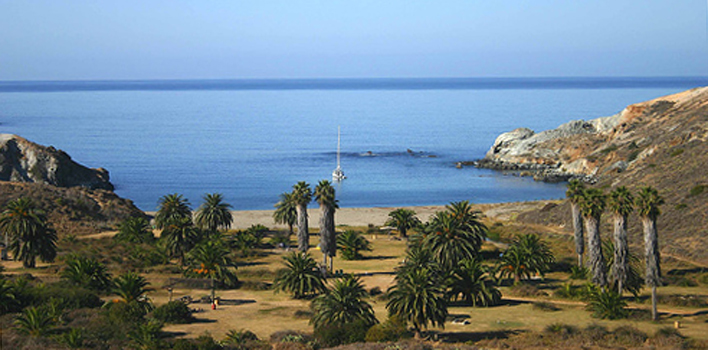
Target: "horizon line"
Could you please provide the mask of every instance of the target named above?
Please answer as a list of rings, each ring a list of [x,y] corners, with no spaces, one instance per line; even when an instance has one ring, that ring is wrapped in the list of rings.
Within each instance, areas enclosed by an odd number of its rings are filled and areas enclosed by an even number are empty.
[[[604,75],[600,76],[580,75],[540,75],[536,76],[428,76],[406,77],[290,77],[263,77],[241,78],[127,78],[110,78],[68,79],[32,79],[20,80],[16,79],[6,80],[0,80],[0,84],[15,83],[41,83],[84,82],[170,82],[193,81],[307,81],[358,80],[474,80],[482,80],[486,79],[493,80],[520,79],[518,80],[531,79],[708,79],[708,75]]]

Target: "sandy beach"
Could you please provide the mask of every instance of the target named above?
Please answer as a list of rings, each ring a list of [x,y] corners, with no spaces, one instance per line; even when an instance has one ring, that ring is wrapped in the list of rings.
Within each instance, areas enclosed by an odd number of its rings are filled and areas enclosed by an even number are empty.
[[[379,227],[383,226],[390,212],[401,207],[374,207],[370,208],[342,208],[338,209],[335,215],[335,220],[337,225],[342,225],[358,227],[367,226],[370,224]],[[233,211],[234,222],[232,226],[233,229],[244,229],[256,224],[261,224],[268,227],[275,228],[286,228],[286,225],[276,225],[272,219],[273,210],[253,210],[251,211]],[[510,213],[526,210],[536,207],[545,205],[548,201],[533,201],[531,202],[501,203],[489,204],[477,204],[473,205],[474,209],[482,211],[484,215],[491,217],[502,219]],[[427,221],[434,213],[445,209],[445,206],[417,206],[413,207],[402,207],[413,210],[422,221]],[[308,208],[309,220],[310,227],[317,227],[320,216],[320,212],[318,206],[312,206]],[[147,213],[153,215],[155,213]]]

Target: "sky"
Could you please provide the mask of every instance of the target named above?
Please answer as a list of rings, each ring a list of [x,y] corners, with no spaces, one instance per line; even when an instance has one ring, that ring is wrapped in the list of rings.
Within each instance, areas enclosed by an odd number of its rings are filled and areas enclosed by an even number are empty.
[[[383,0],[256,0],[252,1],[168,0],[0,0],[0,81],[30,80],[198,79],[487,77],[662,76],[708,76],[708,0],[588,0],[584,1],[552,0]]]

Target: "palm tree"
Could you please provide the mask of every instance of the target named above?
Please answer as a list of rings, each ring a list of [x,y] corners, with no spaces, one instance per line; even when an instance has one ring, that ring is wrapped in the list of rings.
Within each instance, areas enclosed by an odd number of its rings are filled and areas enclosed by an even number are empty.
[[[175,193],[166,195],[160,198],[158,210],[155,216],[155,224],[158,229],[162,229],[166,227],[171,223],[176,221],[180,221],[185,218],[189,218],[191,221],[192,214],[189,201],[180,194]]]
[[[148,311],[153,307],[145,294],[153,289],[149,287],[150,283],[145,278],[133,272],[128,272],[115,278],[113,282],[113,292],[121,298],[123,302],[128,303],[126,304],[137,303],[143,310]]]
[[[566,192],[566,195],[569,200],[571,207],[573,225],[574,231],[575,247],[576,253],[578,256],[578,266],[583,268],[583,257],[585,246],[583,224],[582,217],[579,204],[582,196],[585,190],[584,184],[580,181],[576,179],[571,179],[568,184],[568,188]]]
[[[590,269],[592,274],[592,282],[604,289],[607,284],[606,266],[602,250],[602,246],[600,234],[600,220],[606,205],[606,195],[599,189],[592,188],[585,190],[581,198],[580,203],[581,212],[585,221],[585,230],[588,236],[589,260]]]
[[[209,277],[211,284],[211,300],[214,304],[215,296],[215,280],[227,286],[232,286],[236,284],[238,280],[234,271],[237,267],[231,256],[231,253],[221,237],[217,237],[200,243],[187,253],[187,259],[189,262],[188,276],[195,275],[202,277]]]
[[[472,205],[466,200],[463,201],[455,202],[446,205],[446,209],[460,224],[463,228],[473,234],[478,242],[479,247],[486,237],[487,227],[479,221],[480,211],[473,210]]]
[[[548,271],[555,260],[547,245],[535,234],[526,234],[517,237],[509,248],[504,253],[499,264],[500,277],[513,276],[515,285],[519,283],[522,277],[530,278],[532,274],[538,274],[542,276]]]
[[[361,251],[371,251],[371,246],[369,241],[363,236],[357,232],[352,230],[347,230],[337,236],[337,247],[342,253],[342,258],[345,260],[357,260],[362,258]]]
[[[297,224],[298,226],[298,250],[303,253],[307,252],[309,245],[309,236],[308,221],[307,206],[312,200],[312,192],[308,183],[301,181],[293,186],[293,201],[295,201],[298,218]]]
[[[219,228],[226,229],[230,228],[233,221],[233,217],[230,211],[231,205],[223,201],[223,194],[215,193],[211,194],[207,193],[203,198],[204,202],[197,210],[195,218],[195,222],[198,227],[211,233],[215,233]]]
[[[644,279],[641,274],[639,264],[640,264],[640,260],[628,250],[626,255],[627,267],[625,271],[626,273],[626,277],[622,285],[622,291],[626,291],[632,293],[635,297],[638,296],[644,284]],[[608,272],[614,271],[615,267],[614,266],[615,261],[614,252],[616,251],[614,243],[610,240],[603,240],[603,254],[608,257],[606,262],[608,268]],[[613,280],[613,288],[618,286],[618,280]]]
[[[498,304],[501,300],[501,292],[486,278],[484,268],[481,262],[475,259],[463,260],[455,271],[449,286],[448,298],[455,301],[460,297],[466,302],[474,307],[481,306],[492,306]]]
[[[657,310],[657,300],[656,289],[661,283],[660,254],[658,243],[658,237],[656,223],[657,219],[661,212],[659,206],[664,204],[664,200],[660,196],[657,190],[651,187],[644,187],[640,189],[635,203],[643,225],[645,248],[646,270],[645,277],[645,283],[652,288],[652,319],[656,321],[658,317]]]
[[[175,219],[170,221],[163,229],[160,239],[165,242],[165,246],[169,254],[178,258],[183,266],[185,262],[185,254],[197,244],[200,238],[200,233],[197,228],[193,225],[191,218],[187,217],[183,217],[180,219]]]
[[[43,309],[32,306],[24,309],[20,315],[16,318],[14,323],[17,330],[21,333],[29,335],[33,337],[38,337],[46,335],[54,324],[54,320],[52,316]]]
[[[445,271],[452,271],[462,260],[475,258],[481,246],[483,240],[485,236],[483,231],[475,229],[471,231],[470,224],[471,218],[461,218],[453,212],[448,211],[444,212],[437,212],[432,218],[430,222],[425,228],[425,237],[423,240],[423,245],[432,251],[436,259]]]
[[[333,271],[333,259],[336,254],[337,248],[337,240],[335,228],[334,214],[338,208],[338,202],[335,198],[335,189],[328,180],[321,180],[315,188],[314,193],[315,198],[319,205],[321,213],[319,227],[320,225],[320,248],[323,254],[324,266],[327,267],[329,257],[329,271]]]
[[[322,293],[326,290],[324,283],[324,279],[317,267],[317,263],[309,254],[300,252],[295,252],[283,257],[286,267],[278,273],[273,285],[276,292],[285,291],[292,294],[293,298],[300,299],[315,296]]]
[[[628,257],[627,228],[627,218],[634,209],[634,199],[630,191],[626,187],[621,186],[610,193],[608,204],[610,210],[613,214],[614,222],[614,255],[611,273],[612,280],[618,284],[618,293],[621,295],[628,277],[629,264]]]
[[[114,237],[118,240],[134,243],[150,243],[154,241],[155,237],[150,226],[148,221],[144,218],[140,217],[133,217],[127,219],[120,224],[118,233]]]
[[[297,223],[298,217],[297,209],[297,205],[294,200],[294,194],[286,192],[280,195],[280,201],[274,205],[276,209],[273,214],[273,217],[276,224],[284,224],[288,226],[289,235],[293,235],[293,226]]]
[[[416,212],[412,210],[403,208],[400,208],[392,211],[388,214],[389,218],[385,223],[386,226],[391,226],[396,228],[402,238],[407,238],[407,234],[408,230],[418,227],[421,225],[420,219],[416,217]]]
[[[111,286],[111,279],[109,274],[108,274],[106,266],[93,259],[81,256],[75,255],[69,257],[66,261],[67,266],[61,273],[61,277],[76,285],[86,288],[98,291],[103,291],[107,289]]]
[[[0,277],[0,315],[13,311],[18,304],[15,295],[15,291],[13,286],[10,281]]]
[[[421,337],[422,330],[430,324],[443,327],[448,314],[445,292],[441,278],[434,272],[425,268],[409,270],[405,273],[398,273],[396,277],[396,284],[388,289],[389,298],[386,307],[391,315],[399,317],[413,324],[417,339]]]
[[[52,262],[56,256],[56,246],[57,236],[55,231],[46,225],[46,220],[43,214],[34,204],[30,198],[19,198],[8,203],[5,210],[0,215],[0,230],[10,234],[12,238],[9,248],[12,253],[15,260],[20,259],[23,263],[23,267],[28,268],[34,268],[38,257],[45,262]]]
[[[333,288],[326,293],[316,298],[313,302],[314,314],[310,322],[317,328],[328,325],[343,326],[356,322],[361,322],[367,326],[371,326],[377,323],[372,306],[364,300],[369,295],[358,277],[348,276],[335,280]]]

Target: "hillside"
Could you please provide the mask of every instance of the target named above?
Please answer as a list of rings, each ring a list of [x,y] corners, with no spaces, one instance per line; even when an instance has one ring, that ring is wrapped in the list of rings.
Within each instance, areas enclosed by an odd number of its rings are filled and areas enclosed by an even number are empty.
[[[107,228],[129,217],[144,215],[130,200],[123,199],[112,192],[113,187],[109,180],[108,170],[103,169],[90,169],[72,160],[68,154],[53,147],[42,146],[15,135],[0,134],[0,209],[4,208],[7,202],[22,197],[31,198],[47,215],[49,221],[61,236],[90,234]]]
[[[519,129],[500,135],[484,159],[479,162],[479,166],[530,175],[540,180],[555,181],[571,178],[580,178],[608,191],[618,186],[626,186],[633,189],[643,186],[657,187],[666,201],[659,219],[660,244],[663,254],[677,257],[708,266],[708,252],[704,248],[708,243],[708,176],[705,171],[708,156],[708,87],[703,87],[629,106],[617,115],[588,121],[574,121],[563,125],[557,129],[536,133],[528,129]],[[518,219],[524,222],[560,225],[569,230],[571,226],[568,205],[564,203],[558,206],[521,214]],[[638,220],[632,217],[631,238],[634,243],[641,243]]]

